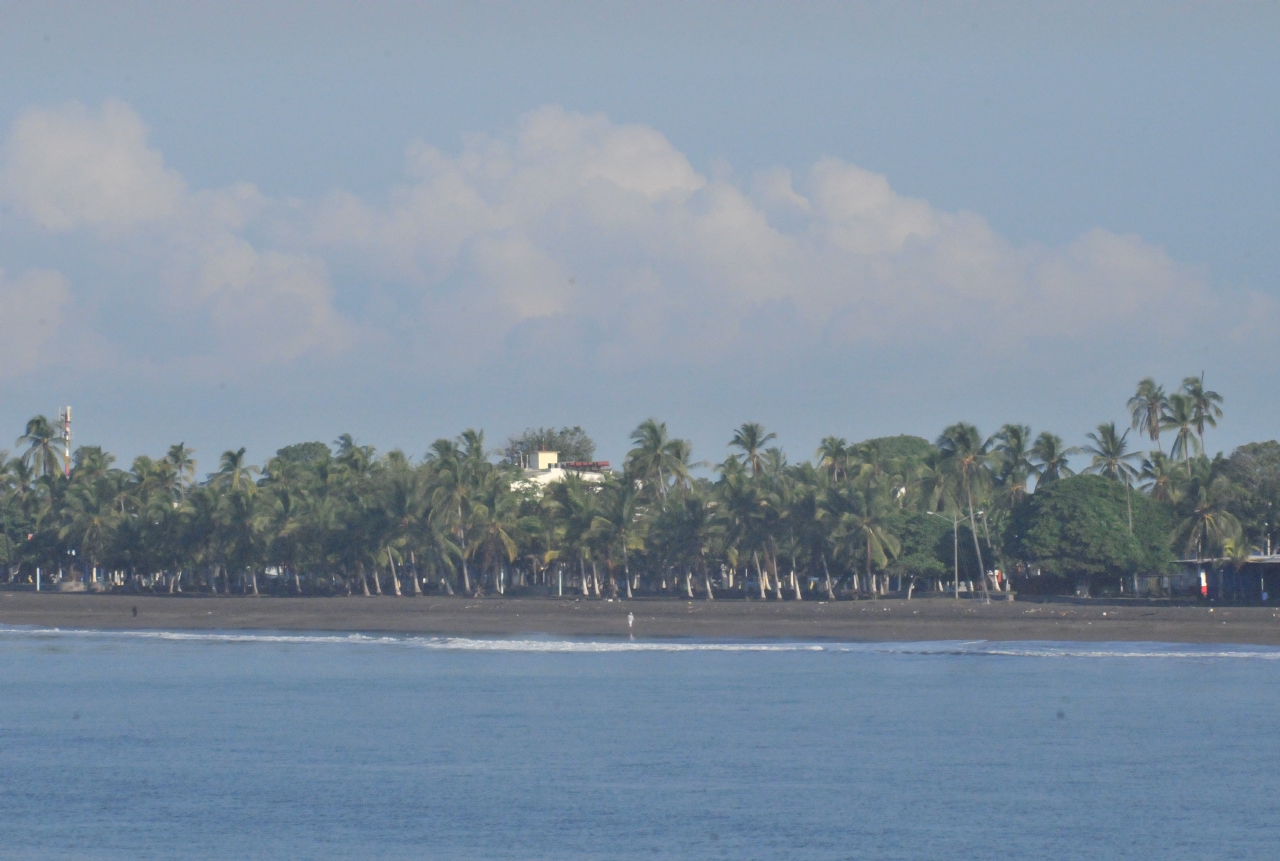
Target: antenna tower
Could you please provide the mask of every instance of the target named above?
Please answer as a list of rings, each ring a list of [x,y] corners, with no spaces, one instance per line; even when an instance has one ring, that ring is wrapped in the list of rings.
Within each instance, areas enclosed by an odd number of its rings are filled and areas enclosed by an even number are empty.
[[[64,444],[64,477],[69,478],[70,466],[71,417],[71,408],[68,404],[60,414],[60,418],[62,426],[62,440]]]

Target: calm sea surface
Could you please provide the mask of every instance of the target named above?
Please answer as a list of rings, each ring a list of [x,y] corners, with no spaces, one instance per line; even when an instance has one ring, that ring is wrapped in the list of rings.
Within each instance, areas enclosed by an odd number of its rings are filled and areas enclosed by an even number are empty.
[[[959,644],[752,647],[730,644],[591,643],[274,635],[40,633],[0,629],[0,858],[9,859],[1065,859],[1274,859],[1280,856],[1280,650],[1141,645]]]

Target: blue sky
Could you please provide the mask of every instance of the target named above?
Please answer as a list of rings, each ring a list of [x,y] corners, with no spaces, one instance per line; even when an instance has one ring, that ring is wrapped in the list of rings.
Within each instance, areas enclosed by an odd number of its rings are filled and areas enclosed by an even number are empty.
[[[582,424],[616,461],[634,424],[654,414],[713,461],[736,424],[752,419],[778,431],[792,458],[806,458],[823,435],[935,434],[959,418],[990,430],[1021,420],[1077,443],[1099,421],[1125,419],[1123,402],[1148,373],[1170,385],[1203,370],[1229,411],[1211,448],[1274,437],[1280,208],[1280,9],[1270,4],[376,4],[112,4],[0,5],[0,422],[16,438],[29,415],[75,404],[80,442],[104,444],[126,458],[185,439],[210,469],[220,450],[245,444],[258,460],[285,443],[351,432],[365,442],[420,454],[435,437],[482,426],[495,442],[527,425]]]

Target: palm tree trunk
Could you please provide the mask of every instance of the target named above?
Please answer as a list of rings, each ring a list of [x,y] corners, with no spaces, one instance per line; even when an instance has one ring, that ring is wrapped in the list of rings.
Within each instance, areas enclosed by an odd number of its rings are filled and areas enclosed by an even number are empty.
[[[302,585],[300,580],[300,576],[296,567],[290,567],[293,574],[295,591],[300,595],[303,593]]]
[[[256,568],[250,568],[250,583],[253,596],[257,596],[260,594],[256,577]]]
[[[581,584],[580,586],[583,597],[590,597],[590,583],[585,570],[585,564],[584,560],[581,556],[579,556]]]
[[[411,563],[411,574],[410,574],[413,586],[413,595],[416,597],[421,596],[423,592],[420,579],[416,568],[416,564]]]
[[[796,601],[802,601],[803,598],[799,583],[799,579],[794,569],[790,570],[790,579]]]
[[[753,557],[757,573],[760,596],[760,600],[767,600],[767,595],[766,591],[767,585],[764,575],[761,568],[757,552],[753,550]]]
[[[392,555],[388,549],[388,559],[394,592],[394,594],[397,598],[402,596],[401,586]]]
[[[710,601],[715,599],[714,597],[708,571],[704,559],[699,559],[702,570],[704,585],[706,596],[706,600]]]
[[[866,570],[867,582],[873,601],[878,600],[877,587],[877,583],[872,571],[872,546],[870,532],[866,537]]]
[[[624,575],[626,582],[626,594],[628,600],[633,599],[633,595],[632,586],[627,557],[624,544],[623,552],[624,570]]]
[[[825,578],[825,588],[828,600],[833,602],[837,600],[833,590],[831,578],[825,557],[825,553],[821,553]]]
[[[686,568],[685,579],[685,585],[688,599],[694,598],[694,593],[692,587],[692,573]]]
[[[1126,475],[1126,498],[1128,521],[1128,531],[1131,536],[1133,533],[1132,509],[1131,502],[1131,490],[1129,478]]]
[[[772,574],[774,591],[775,591],[775,600],[784,601],[780,579],[777,572],[776,553],[766,551],[766,561]]]
[[[472,592],[468,569],[466,560],[465,551],[461,556],[461,563],[463,579],[463,590],[464,594],[469,596]]]
[[[373,596],[369,588],[365,570],[362,562],[360,562],[357,567],[362,589],[362,594],[366,597]]]

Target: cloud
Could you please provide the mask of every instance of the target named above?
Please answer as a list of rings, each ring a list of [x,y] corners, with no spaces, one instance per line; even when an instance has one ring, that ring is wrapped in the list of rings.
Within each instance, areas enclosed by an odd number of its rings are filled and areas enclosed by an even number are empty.
[[[151,272],[142,281],[122,280],[108,288],[107,304],[130,304],[147,312],[129,322],[136,327],[125,339],[143,350],[166,339],[153,333],[177,328],[189,334],[190,356],[206,358],[219,368],[295,361],[306,354],[339,352],[351,344],[356,328],[334,309],[334,293],[324,261],[302,250],[264,247],[248,235],[254,227],[271,227],[271,210],[285,205],[266,199],[252,184],[241,182],[227,188],[190,192],[180,173],[165,165],[162,154],[148,145],[146,128],[140,117],[125,103],[110,99],[95,113],[78,103],[27,111],[14,123],[0,161],[0,200],[40,228],[57,233],[92,227],[96,231],[100,250],[109,258],[123,253]]]
[[[55,347],[62,332],[71,297],[66,279],[56,271],[31,269],[12,279],[7,278],[4,270],[0,268],[0,376],[16,376],[54,362],[57,357]]]
[[[120,276],[112,289],[142,296],[155,315],[141,325],[181,331],[176,355],[241,366],[298,363],[308,357],[371,349],[399,373],[433,374],[501,364],[528,372],[634,373],[642,367],[722,367],[752,356],[803,363],[859,350],[948,356],[960,348],[1005,363],[1053,345],[1168,343],[1195,330],[1209,339],[1238,328],[1201,274],[1136,236],[1094,229],[1061,246],[1011,243],[976,213],[946,211],[896,191],[886,177],[830,157],[803,170],[775,167],[740,182],[727,170],[704,176],[658,130],[547,106],[525,115],[506,133],[470,136],[454,153],[418,141],[407,146],[405,180],[377,201],[339,190],[312,200],[273,200],[249,183],[194,191],[148,142],[141,119],[123,102],[108,101],[97,113],[78,105],[28,111],[13,125],[0,166],[0,197],[13,212],[47,232],[92,228],[105,259],[129,255],[146,277]],[[159,342],[134,332],[117,339],[146,345]]]
[[[894,191],[887,178],[837,159],[825,158],[798,174],[782,167],[762,172],[744,185],[702,175],[658,131],[548,107],[526,115],[507,136],[475,136],[453,155],[419,143],[407,153],[409,182],[394,189],[382,206],[339,192],[319,202],[312,214],[312,239],[329,253],[356,254],[367,268],[418,290],[423,315],[449,323],[434,334],[442,356],[456,355],[464,343],[484,353],[505,349],[513,358],[534,360],[550,339],[582,338],[601,330],[612,334],[589,351],[595,361],[633,367],[638,362],[709,362],[759,348],[759,319],[784,315],[798,344],[769,344],[770,351],[946,340],[1007,354],[1040,342],[1113,337],[1170,338],[1186,333],[1189,320],[1212,321],[1219,312],[1202,276],[1139,238],[1094,230],[1061,247],[1015,246],[975,213],[944,211]]]
[[[118,230],[173,215],[187,189],[179,173],[164,166],[161,154],[147,147],[145,126],[135,112],[124,103],[111,98],[96,114],[77,102],[52,110],[31,110],[20,117],[14,125],[4,149],[4,166],[0,173],[0,199],[50,230],[65,231],[84,226]]]

